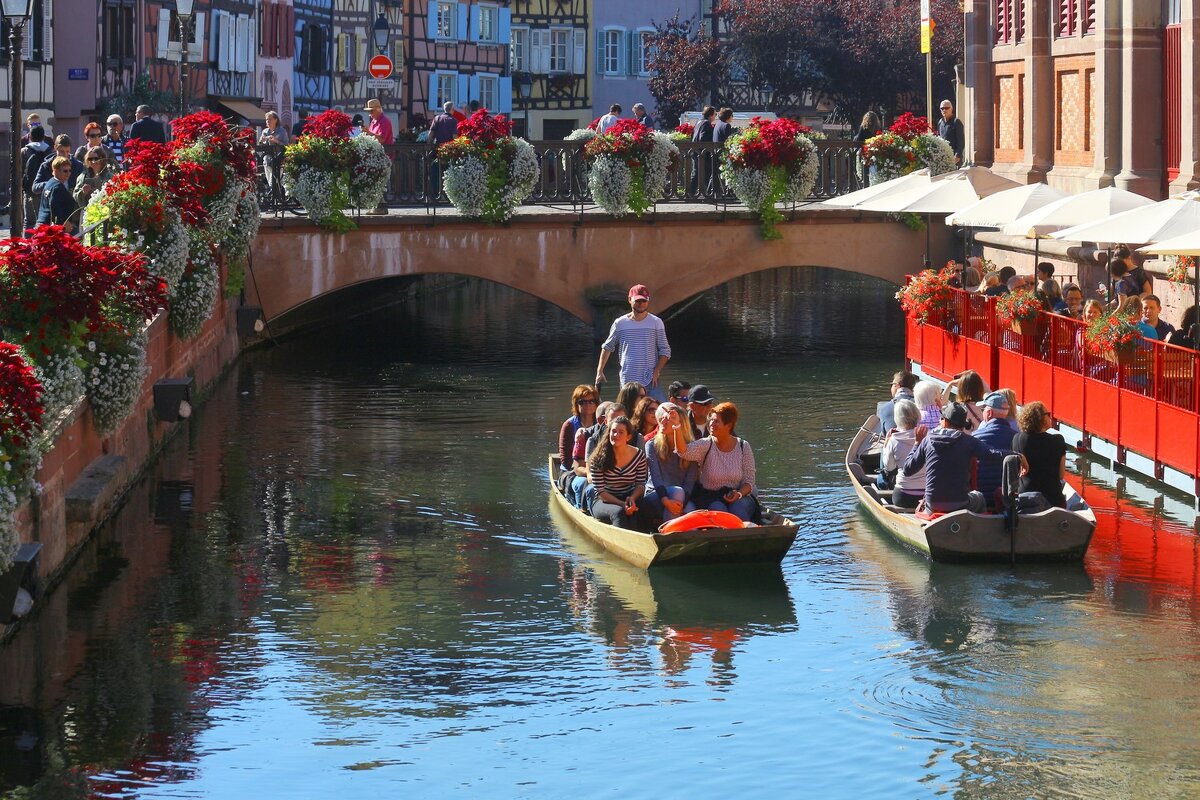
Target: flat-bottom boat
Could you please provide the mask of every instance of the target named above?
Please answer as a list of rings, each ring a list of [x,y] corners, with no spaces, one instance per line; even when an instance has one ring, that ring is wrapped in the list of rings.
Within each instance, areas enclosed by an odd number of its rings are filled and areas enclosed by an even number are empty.
[[[709,528],[665,534],[647,533],[619,528],[597,520],[574,507],[558,488],[559,459],[557,454],[550,454],[548,466],[548,477],[552,501],[580,531],[608,551],[627,562],[641,568],[655,566],[753,563],[778,564],[791,546],[797,534],[797,525],[779,514],[762,508],[763,525],[737,529]]]
[[[881,525],[898,540],[939,562],[990,561],[999,562],[1018,561],[1081,560],[1087,551],[1096,525],[1094,513],[1070,483],[1064,483],[1065,508],[1055,508],[1032,514],[1019,514],[1015,528],[1010,526],[1004,514],[979,514],[964,510],[938,515],[929,520],[916,516],[911,510],[892,505],[890,492],[882,492],[875,487],[873,476],[863,468],[863,458],[876,442],[878,418],[872,415],[860,429],[849,446],[846,457],[846,468],[862,506]]]

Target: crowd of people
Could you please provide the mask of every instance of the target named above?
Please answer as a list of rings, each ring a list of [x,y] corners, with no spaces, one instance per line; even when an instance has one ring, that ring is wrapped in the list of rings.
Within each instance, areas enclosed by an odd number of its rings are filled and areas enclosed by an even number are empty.
[[[1002,490],[1002,465],[1004,457],[1017,454],[1021,462],[1020,510],[1037,511],[1052,507],[1065,507],[1064,484],[1066,445],[1062,437],[1051,430],[1053,420],[1042,402],[1032,402],[1019,409],[1012,389],[989,390],[979,373],[969,370],[959,375],[944,389],[907,371],[896,372],[890,388],[891,398],[879,406],[879,418],[886,429],[875,486],[890,493],[893,506],[931,513],[943,513],[965,509],[978,513],[1002,510],[1007,500]]]
[[[69,233],[80,235],[82,212],[92,197],[124,164],[126,147],[131,140],[143,140],[162,143],[167,141],[165,126],[152,117],[152,108],[141,104],[135,111],[135,121],[126,135],[124,121],[119,114],[110,114],[106,121],[107,132],[102,131],[99,123],[91,122],[84,127],[86,142],[73,150],[70,135],[60,133],[51,140],[38,114],[29,114],[19,157],[23,166],[22,185],[25,195],[24,216],[29,225],[61,225]]]
[[[625,529],[653,531],[662,523],[698,509],[728,512],[747,522],[761,522],[761,511],[756,495],[756,468],[753,447],[735,432],[740,413],[733,402],[719,402],[706,385],[677,380],[663,390],[658,379],[671,354],[662,321],[648,310],[650,297],[647,287],[637,283],[629,291],[630,312],[615,319],[601,350],[595,384],[579,384],[571,395],[571,414],[561,425],[559,439],[560,487],[570,503],[597,519]],[[614,401],[599,401],[607,364],[614,352],[619,356],[621,385]]]

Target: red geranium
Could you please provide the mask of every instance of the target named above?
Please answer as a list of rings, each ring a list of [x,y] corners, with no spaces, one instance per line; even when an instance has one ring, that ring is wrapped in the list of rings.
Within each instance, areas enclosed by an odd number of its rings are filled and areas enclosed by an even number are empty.
[[[172,152],[203,141],[211,155],[228,167],[242,180],[252,185],[255,178],[254,136],[252,131],[229,125],[220,115],[210,112],[200,112],[177,119],[172,126],[175,139],[170,146]]]
[[[915,318],[920,325],[926,323],[938,312],[948,306],[953,296],[951,281],[958,276],[958,268],[956,262],[950,261],[941,270],[936,272],[932,269],[926,269],[916,275],[896,294],[905,313]]]
[[[484,144],[495,143],[510,136],[512,125],[503,115],[490,115],[486,109],[481,108],[458,125],[458,135],[463,136],[475,142]]]
[[[923,116],[914,116],[911,112],[906,112],[893,122],[889,130],[899,135],[905,139],[913,139],[920,135],[930,132],[929,120]]]
[[[0,341],[0,451],[10,458],[27,446],[40,427],[44,412],[41,400],[42,386],[35,376],[33,370],[23,357],[18,347],[12,344]]]
[[[787,118],[771,120],[755,117],[747,130],[740,138],[740,154],[731,154],[729,158],[733,166],[762,169],[772,166],[790,167],[799,161],[804,155],[802,147],[796,140],[801,134],[810,133],[811,129]]]
[[[685,135],[690,139],[694,134],[694,124],[683,122],[674,128],[674,132]]]
[[[348,139],[353,124],[351,118],[343,112],[335,110],[328,110],[314,117],[310,117],[306,120],[303,131],[305,135],[329,139]]]
[[[584,149],[586,159],[593,159],[602,155],[612,155],[622,159],[631,167],[640,166],[648,154],[653,151],[654,145],[653,130],[632,119],[622,119],[610,126],[607,131],[587,142]]]

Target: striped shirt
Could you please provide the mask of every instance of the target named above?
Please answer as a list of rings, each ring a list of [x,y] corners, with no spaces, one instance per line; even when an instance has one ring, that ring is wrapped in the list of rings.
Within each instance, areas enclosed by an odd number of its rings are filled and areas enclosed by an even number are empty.
[[[636,488],[645,484],[648,476],[648,465],[645,454],[639,447],[634,457],[623,467],[615,467],[611,469],[599,472],[593,471],[590,476],[592,485],[599,491],[606,491],[610,494],[619,498],[624,499],[631,495]]]
[[[633,381],[648,387],[652,384],[654,370],[660,357],[671,357],[671,351],[661,319],[650,313],[640,321],[633,319],[632,314],[626,314],[614,320],[608,337],[601,348],[609,352],[618,352],[620,363],[619,379],[622,384]]]
[[[754,456],[750,446],[744,439],[738,438],[738,445],[727,453],[715,446],[715,438],[707,437],[688,444],[686,451],[680,454],[684,459],[700,463],[700,483],[705,489],[714,490],[726,487],[739,490],[744,483],[749,485],[751,495],[756,489],[756,468]]]

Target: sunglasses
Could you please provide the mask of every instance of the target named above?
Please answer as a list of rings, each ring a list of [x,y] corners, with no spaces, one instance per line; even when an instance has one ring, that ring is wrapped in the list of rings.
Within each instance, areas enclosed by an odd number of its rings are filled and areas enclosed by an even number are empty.
[[[597,401],[593,399],[582,399],[577,403],[580,405],[596,405]]]
[[[675,399],[680,403],[686,403],[690,402],[688,395],[681,395]]]
[[[97,131],[92,131],[87,134],[87,138],[101,138],[101,133]]]
[[[102,157],[88,157],[86,160],[89,162],[100,162],[106,160]]]

